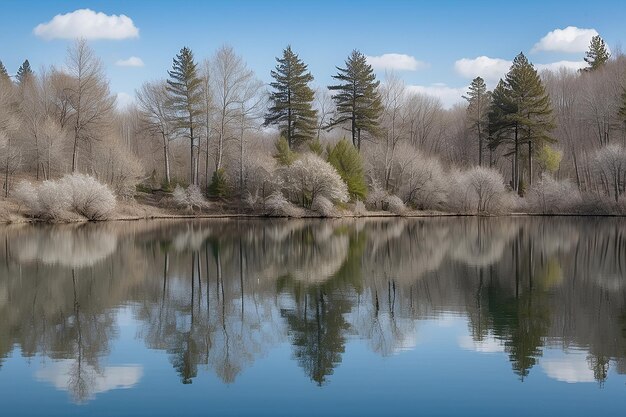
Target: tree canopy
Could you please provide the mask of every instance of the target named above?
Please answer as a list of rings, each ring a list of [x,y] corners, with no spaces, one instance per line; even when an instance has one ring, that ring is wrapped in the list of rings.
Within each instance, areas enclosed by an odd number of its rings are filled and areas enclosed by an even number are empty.
[[[290,147],[295,147],[312,139],[315,135],[317,118],[317,111],[311,106],[314,99],[314,91],[309,85],[313,78],[306,65],[289,46],[284,49],[282,57],[276,59],[278,63],[275,69],[270,72],[275,81],[270,84],[273,90],[270,96],[271,105],[265,117],[264,125],[278,125],[281,135],[285,137]]]
[[[379,84],[372,68],[367,62],[366,57],[359,50],[354,50],[345,62],[345,68],[337,67],[338,73],[332,77],[339,83],[328,87],[332,91],[336,92],[332,97],[336,105],[336,115],[331,119],[330,126],[349,123],[353,145],[359,150],[361,149],[361,136],[362,130],[375,137],[379,132],[379,118],[382,112],[382,104],[378,89]]]

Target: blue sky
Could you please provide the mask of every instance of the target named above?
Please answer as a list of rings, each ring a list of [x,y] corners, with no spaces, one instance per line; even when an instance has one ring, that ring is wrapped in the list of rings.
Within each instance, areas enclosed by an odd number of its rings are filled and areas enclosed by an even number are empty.
[[[577,67],[585,54],[580,48],[595,31],[601,35],[612,49],[619,48],[623,38],[626,1],[539,1],[529,0],[513,2],[481,1],[293,1],[262,0],[252,1],[44,1],[0,0],[0,59],[12,73],[26,57],[36,70],[43,65],[62,65],[69,41],[66,27],[62,27],[53,18],[85,8],[109,16],[125,15],[130,19],[118,29],[131,28],[124,39],[91,39],[90,43],[105,64],[112,92],[131,94],[144,81],[166,77],[172,58],[182,46],[192,47],[198,59],[210,57],[219,46],[230,43],[262,80],[268,82],[275,58],[288,43],[308,63],[318,85],[328,85],[336,65],[341,65],[354,47],[374,58],[379,76],[392,69],[416,90],[439,95],[448,105],[457,100],[473,76],[479,74],[493,84],[518,52],[524,51],[535,64],[551,64],[563,61],[566,66]],[[103,35],[100,28],[89,28],[91,20],[80,18],[69,23],[83,25],[75,31],[90,31],[92,38],[123,37],[120,33]],[[130,57],[140,58],[143,67],[121,66],[115,64]],[[39,24],[49,25],[42,30],[34,31]],[[534,47],[548,34],[542,47]],[[568,31],[548,33],[572,26]]]

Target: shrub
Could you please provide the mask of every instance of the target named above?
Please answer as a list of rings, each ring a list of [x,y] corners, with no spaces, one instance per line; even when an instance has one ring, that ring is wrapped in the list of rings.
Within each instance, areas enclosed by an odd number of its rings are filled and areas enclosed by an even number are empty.
[[[382,210],[386,196],[387,196],[387,192],[380,187],[377,181],[373,180],[371,185],[371,189],[365,202],[367,207],[377,210]]]
[[[398,197],[394,195],[387,195],[384,200],[385,209],[390,212],[396,214],[401,215],[405,213],[406,207],[402,200]]]
[[[543,174],[538,182],[535,183],[528,193],[526,205],[528,210],[532,212],[547,213],[573,213],[582,202],[581,194],[575,185],[568,180],[559,181],[547,174]]]
[[[227,184],[225,172],[222,168],[214,171],[211,182],[209,186],[209,194],[214,197],[226,197],[228,189],[227,188]]]
[[[23,205],[33,211],[40,211],[38,196],[37,188],[31,182],[27,181],[21,181],[16,187],[13,192],[13,195],[20,205]]]
[[[305,208],[310,208],[313,201],[316,197],[320,196],[334,202],[347,202],[349,198],[347,186],[334,168],[328,163],[316,155],[312,154],[305,154],[284,170],[284,179],[288,192],[293,195],[295,200]]]
[[[200,189],[197,185],[191,185],[185,189],[179,185],[177,185],[173,192],[172,196],[174,201],[178,206],[183,207],[189,210],[192,210],[196,208],[200,209],[208,206],[208,203],[204,197]]]
[[[286,166],[290,166],[297,158],[297,154],[290,149],[288,141],[283,137],[281,136],[275,145],[276,151],[274,157],[280,165]]]
[[[504,211],[508,209],[510,199],[508,197],[502,175],[497,170],[483,167],[475,167],[466,171],[460,172],[453,172],[451,176],[451,185],[448,194],[448,208],[458,212],[481,213],[496,213]]]
[[[270,216],[287,217],[302,217],[304,213],[302,209],[296,206],[286,199],[284,195],[279,192],[275,192],[265,199],[265,206],[267,211]]]
[[[337,171],[347,186],[350,196],[354,199],[365,199],[367,192],[367,187],[364,175],[363,162],[361,156],[356,148],[349,142],[345,139],[341,139],[334,147],[328,147],[328,161]]]
[[[439,161],[435,158],[424,157],[419,151],[411,149],[401,153],[396,160],[398,160],[395,171],[397,176],[397,184],[398,194],[405,201],[410,203],[419,209],[423,210],[440,208],[445,201],[447,189],[444,170]]]
[[[73,174],[65,176],[58,181],[58,185],[64,190],[69,190],[71,197],[71,207],[73,211],[85,217],[90,220],[106,220],[115,208],[116,203],[115,196],[108,186],[99,182],[94,178],[90,176],[81,174]]]
[[[364,203],[360,200],[356,200],[353,212],[355,216],[364,216],[367,214],[367,210]]]
[[[49,180],[37,185],[26,182],[21,182],[16,190],[15,196],[21,204],[25,205],[34,216],[44,219],[55,220],[66,217],[68,213],[73,212],[81,215],[90,220],[107,220],[115,209],[116,203],[115,196],[107,185],[101,183],[91,176],[80,174],[69,174],[57,181]]]
[[[324,217],[338,217],[339,214],[334,205],[331,201],[324,197],[317,195],[311,204],[311,209],[319,214]]]

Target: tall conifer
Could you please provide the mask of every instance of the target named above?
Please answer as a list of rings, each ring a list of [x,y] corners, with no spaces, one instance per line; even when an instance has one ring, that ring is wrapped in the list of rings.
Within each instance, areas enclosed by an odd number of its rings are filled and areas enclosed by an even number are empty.
[[[604,40],[598,35],[596,35],[591,39],[588,51],[586,53],[584,60],[590,66],[584,69],[587,71],[593,71],[601,67],[609,60],[610,56]]]
[[[190,166],[190,184],[198,184],[198,179],[196,165],[198,162],[194,149],[197,148],[195,130],[199,126],[202,113],[201,104],[202,99],[201,80],[197,71],[197,65],[194,60],[193,52],[189,48],[183,47],[173,60],[172,70],[168,71],[169,77],[167,81],[167,90],[169,94],[169,104],[176,115],[174,120],[176,128],[186,131],[185,135],[190,141],[190,155],[191,159]]]
[[[286,138],[290,148],[293,148],[312,139],[315,135],[317,111],[311,106],[314,99],[314,92],[309,85],[313,78],[306,65],[292,50],[290,45],[283,52],[282,57],[276,59],[278,63],[271,74],[275,81],[270,84],[274,90],[270,96],[271,106],[265,117],[264,125],[278,125],[282,135]]]
[[[340,83],[327,87],[335,93],[332,97],[336,105],[336,115],[331,119],[330,126],[346,123],[349,123],[353,145],[360,151],[361,145],[361,131],[366,132],[374,136],[379,133],[379,118],[382,111],[382,104],[378,89],[379,84],[371,66],[367,63],[366,58],[361,52],[354,50],[345,62],[346,68],[337,67],[338,73],[332,77]]]

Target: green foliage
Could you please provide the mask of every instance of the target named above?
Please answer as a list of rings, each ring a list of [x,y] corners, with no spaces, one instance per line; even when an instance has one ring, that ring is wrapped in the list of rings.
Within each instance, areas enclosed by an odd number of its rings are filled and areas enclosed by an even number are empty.
[[[542,169],[550,173],[553,173],[557,171],[560,165],[563,155],[561,151],[557,150],[546,144],[538,152],[537,160]]]
[[[7,70],[3,63],[0,60],[0,83],[2,83],[10,80],[10,78]]]
[[[584,60],[590,66],[585,69],[587,71],[593,71],[601,67],[609,60],[610,56],[604,41],[598,34],[591,39],[588,51],[586,52]]]
[[[483,163],[483,143],[488,135],[488,113],[491,93],[487,89],[485,82],[481,77],[476,77],[469,86],[468,93],[463,98],[468,101],[467,114],[467,119],[469,126],[469,130],[475,134],[478,140],[479,155],[478,162],[481,167]]]
[[[224,169],[218,169],[213,173],[211,182],[209,186],[209,195],[213,197],[226,197],[228,193],[227,185],[226,176]]]
[[[195,63],[192,51],[185,46],[173,60],[172,70],[168,72],[169,77],[166,88],[168,95],[168,106],[173,110],[175,115],[173,119],[174,126],[178,129],[187,131],[186,137],[190,139],[191,162],[190,167],[190,184],[197,184],[197,179],[195,175],[194,140],[194,131],[198,126],[200,122],[202,97],[201,80],[197,72],[197,64]]]
[[[137,192],[148,193],[152,193],[152,191],[151,187],[148,186],[140,183],[135,186]]]
[[[32,70],[29,62],[27,58],[19,68],[16,75],[16,80],[17,80],[19,84],[21,84],[34,74]]]
[[[328,161],[337,171],[348,187],[348,191],[352,199],[357,199],[364,200],[367,193],[367,187],[364,174],[363,163],[361,156],[354,146],[353,146],[344,138],[333,147],[329,147],[327,151],[328,155]]]
[[[346,61],[346,68],[338,68],[338,73],[332,77],[340,83],[329,86],[329,90],[336,92],[332,97],[336,105],[336,117],[331,120],[330,127],[349,122],[353,146],[360,150],[361,144],[361,131],[367,132],[373,136],[379,135],[379,118],[383,108],[378,89],[380,82],[376,80],[373,69],[367,62],[365,55],[355,49]]]
[[[315,154],[321,157],[323,155],[324,149],[319,139],[316,139],[308,143],[309,150]]]
[[[504,80],[500,80],[499,85],[493,90],[489,118],[489,145],[492,151],[504,144],[507,148],[505,154],[513,157],[514,165],[512,183],[518,186],[517,191],[521,193],[519,187],[520,179],[520,156],[528,157],[528,164],[531,168],[533,154],[545,144],[556,141],[550,136],[550,132],[555,126],[553,113],[550,99],[536,70],[522,52],[514,60],[512,65]],[[521,144],[528,145],[528,152],[522,155]],[[533,181],[529,170],[529,181]]]
[[[294,148],[301,144],[310,140],[314,137],[317,119],[317,113],[312,104],[314,97],[314,92],[309,85],[313,78],[306,65],[292,50],[289,45],[283,52],[282,58],[276,58],[278,64],[271,74],[275,81],[270,84],[274,90],[270,96],[271,107],[265,117],[264,125],[278,125],[282,136],[285,137],[290,148]]]
[[[276,152],[274,155],[274,157],[280,165],[284,166],[288,166],[292,164],[296,160],[297,156],[295,152],[291,150],[287,141],[282,135],[275,144]]]
[[[165,178],[161,183],[161,190],[165,192],[172,192],[175,187],[174,185],[173,187],[173,182],[168,182]]]

